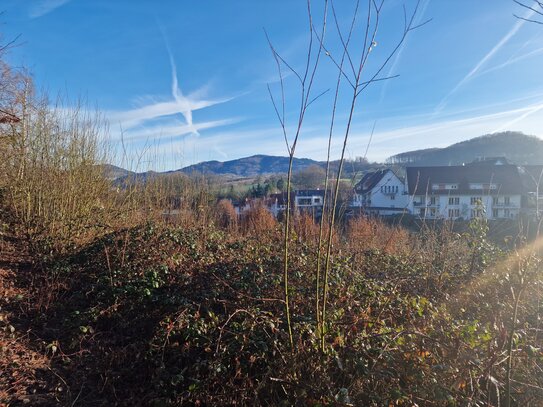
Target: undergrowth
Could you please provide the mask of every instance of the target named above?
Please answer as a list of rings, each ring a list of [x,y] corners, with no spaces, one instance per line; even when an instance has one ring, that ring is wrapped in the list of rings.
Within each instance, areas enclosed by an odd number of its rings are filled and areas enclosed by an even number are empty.
[[[516,405],[538,405],[543,378],[540,367],[543,362],[539,335],[539,284],[538,261],[534,256],[521,265],[496,252],[492,266],[474,270],[472,262],[473,245],[467,236],[411,237],[411,250],[392,250],[387,242],[366,244],[352,237],[336,247],[330,279],[330,307],[325,354],[319,351],[319,335],[314,325],[312,300],[314,260],[312,242],[294,239],[292,246],[292,319],[295,347],[290,351],[287,328],[282,319],[280,233],[234,235],[208,225],[204,233],[201,227],[185,228],[151,223],[102,236],[76,253],[55,260],[36,276],[27,297],[13,300],[25,314],[38,351],[49,358],[51,368],[66,384],[54,394],[59,403],[85,405],[246,405],[497,405],[503,403],[508,341],[513,303],[511,288],[522,274],[529,279],[514,335],[512,380]],[[379,224],[373,224],[382,234],[398,232]]]

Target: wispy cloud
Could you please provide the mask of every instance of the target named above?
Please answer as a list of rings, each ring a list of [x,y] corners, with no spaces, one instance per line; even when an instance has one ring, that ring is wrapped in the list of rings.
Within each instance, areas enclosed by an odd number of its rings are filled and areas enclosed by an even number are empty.
[[[386,130],[375,134],[373,140],[369,155],[370,159],[382,160],[394,154],[410,150],[433,147],[442,147],[474,137],[486,134],[509,130],[522,131],[527,134],[543,136],[541,129],[543,125],[543,117],[534,113],[543,110],[543,103],[539,102],[531,105],[496,111],[484,114],[466,116],[437,121],[431,123],[419,125],[416,124],[409,126]],[[363,133],[353,134],[351,145],[357,151],[363,149],[370,134]]]
[[[149,104],[144,106],[128,110],[108,113],[108,119],[114,124],[120,124],[126,130],[140,126],[151,120],[167,116],[178,115],[182,115],[185,119],[186,125],[193,126],[192,116],[192,112],[232,100],[234,98],[228,98],[213,100],[201,99],[194,97],[191,93],[189,95],[178,100],[158,102]],[[190,116],[190,122],[186,117]]]
[[[512,126],[522,121],[535,113],[539,112],[539,111],[543,110],[543,103],[526,108],[525,111],[520,110],[521,114],[520,115],[507,122],[495,129],[492,133],[500,132],[506,130],[511,129],[511,125]]]
[[[47,14],[69,2],[71,0],[37,0],[32,2],[29,11],[29,18],[35,18],[40,17]]]
[[[435,109],[435,113],[440,113],[445,107],[452,96],[461,88],[472,79],[491,58],[516,34],[526,21],[519,19],[516,22],[506,35],[502,37],[494,47],[468,72],[444,98],[440,102]],[[529,10],[523,18],[529,19],[534,14],[534,10]]]
[[[504,106],[490,105],[491,110],[484,113],[473,111],[460,111],[456,116],[430,122],[431,114],[421,117],[417,117],[415,121],[408,122],[403,119],[390,119],[395,125],[383,129],[375,133],[368,154],[370,160],[383,161],[391,155],[411,150],[432,147],[442,147],[471,138],[494,132],[508,130],[516,130],[537,136],[543,127],[543,117],[535,114],[543,109],[540,97],[539,102],[508,108]],[[160,170],[176,168],[205,160],[217,159],[222,160],[238,158],[261,153],[275,155],[287,155],[278,126],[223,129],[218,128],[201,137],[190,133],[183,137],[161,138],[155,143],[156,147],[153,151],[154,156],[165,157],[159,164],[151,163],[154,169]],[[297,150],[297,156],[321,160],[325,160],[327,142],[326,129],[308,124]],[[353,131],[350,137],[349,150],[352,157],[363,155],[369,140],[372,124],[365,124]],[[338,158],[341,151],[342,143],[335,139],[332,148],[332,157]],[[254,140],[259,140],[256,148]]]
[[[156,138],[165,141],[172,140],[186,135],[193,134],[198,135],[200,130],[202,130],[225,126],[237,123],[242,120],[238,118],[227,119],[202,122],[189,125],[176,120],[169,122],[168,124],[162,125],[147,126],[129,131],[125,134],[124,132],[120,131],[112,137],[116,140],[131,141],[151,141]]]
[[[187,95],[183,94],[179,84],[176,64],[170,47],[163,30],[159,25],[167,51],[171,70],[171,100],[163,100],[145,104],[137,108],[121,111],[109,112],[107,115],[109,120],[114,126],[119,125],[122,129],[116,138],[122,137],[124,141],[133,141],[148,140],[152,138],[171,138],[190,134],[199,135],[200,130],[213,128],[239,122],[241,118],[233,118],[195,123],[192,112],[230,101],[233,97],[217,99],[208,99],[209,86],[204,86]]]
[[[541,47],[525,53],[521,55],[519,55],[512,57],[505,62],[501,64],[492,67],[480,72],[479,75],[483,75],[497,70],[501,69],[518,62],[538,55],[543,53],[543,47]]]

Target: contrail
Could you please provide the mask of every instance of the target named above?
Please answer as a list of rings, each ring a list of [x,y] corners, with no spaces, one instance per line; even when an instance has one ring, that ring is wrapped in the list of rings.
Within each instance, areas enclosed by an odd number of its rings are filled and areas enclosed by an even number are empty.
[[[433,113],[440,113],[447,104],[450,98],[464,85],[474,77],[485,63],[489,60],[512,38],[524,24],[527,21],[519,19],[508,33],[487,53],[465,77],[446,95],[436,107]],[[529,19],[536,11],[530,10],[524,18]]]
[[[169,58],[172,74],[172,85],[171,87],[172,95],[179,109],[179,111],[183,116],[189,129],[191,129],[192,134],[199,135],[197,128],[193,124],[193,116],[192,112],[191,101],[184,96],[179,86],[177,73],[177,69],[169,43],[162,25],[157,20],[157,24],[162,35]]]
[[[543,109],[543,102],[542,104],[536,105],[532,107],[528,110],[516,118],[506,123],[495,130],[491,133],[495,133],[510,129],[512,125],[517,123],[537,112]]]

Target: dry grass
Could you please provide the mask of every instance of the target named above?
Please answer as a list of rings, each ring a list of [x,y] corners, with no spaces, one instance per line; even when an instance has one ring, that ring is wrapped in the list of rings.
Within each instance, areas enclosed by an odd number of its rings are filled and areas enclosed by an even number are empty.
[[[412,238],[406,230],[400,227],[389,226],[385,224],[377,218],[357,217],[348,222],[346,230],[346,237],[350,250],[356,252],[368,250],[379,250],[388,253],[404,253],[409,249]]]

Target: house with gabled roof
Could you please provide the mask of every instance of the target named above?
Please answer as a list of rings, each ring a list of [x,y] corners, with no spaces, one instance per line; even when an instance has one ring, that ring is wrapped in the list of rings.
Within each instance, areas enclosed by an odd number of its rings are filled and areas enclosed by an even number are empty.
[[[410,203],[411,213],[422,218],[435,219],[463,219],[467,220],[478,217],[485,217],[489,219],[508,219],[515,218],[520,214],[522,203],[522,195],[524,191],[517,166],[502,164],[500,165],[477,165],[455,166],[425,167],[410,167],[406,168],[408,193]]]
[[[400,177],[392,170],[388,168],[366,173],[363,177],[355,186],[353,199],[350,206],[354,211],[359,210],[367,215],[387,216],[404,213],[408,210],[408,205],[409,201],[405,189],[404,179]]]

